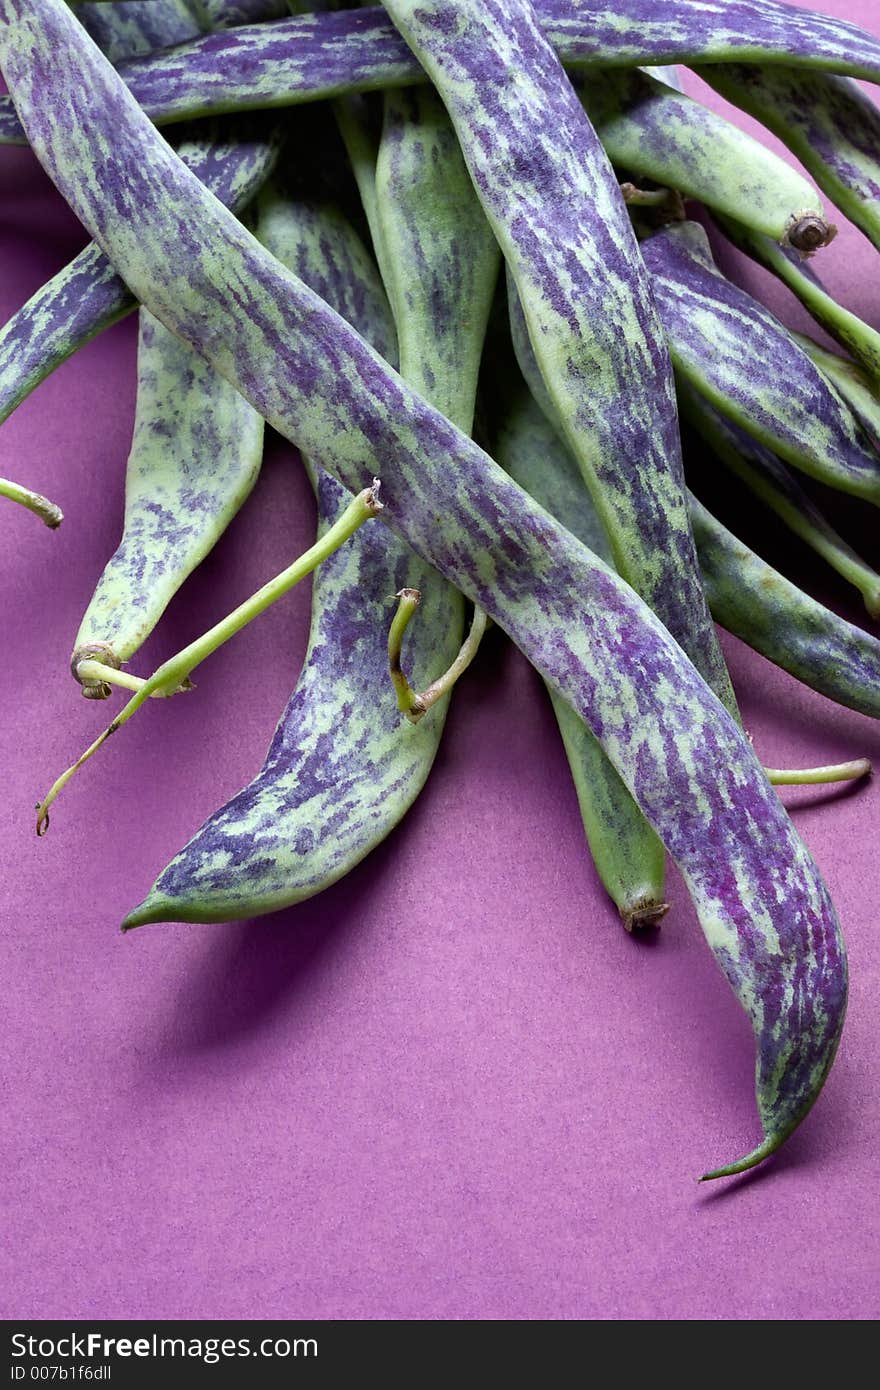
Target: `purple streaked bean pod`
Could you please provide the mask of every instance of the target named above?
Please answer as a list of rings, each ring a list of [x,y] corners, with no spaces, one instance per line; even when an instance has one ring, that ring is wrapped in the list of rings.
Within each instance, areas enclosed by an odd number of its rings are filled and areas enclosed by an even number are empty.
[[[827,196],[876,246],[880,247],[880,111],[870,97],[850,78],[781,67],[734,64],[696,68],[700,75],[727,99],[760,121],[791,149]]]
[[[856,363],[822,347],[806,335],[794,334],[795,338],[814,364],[845,400],[880,454],[880,393],[875,379]]]
[[[599,877],[629,932],[656,926],[669,907],[665,895],[665,853],[661,843],[588,726],[567,701],[548,684],[549,693],[567,757],[590,852]],[[588,494],[584,491],[577,465],[542,407],[516,377],[515,367],[502,358],[493,402],[489,412],[492,455],[523,489],[607,564],[614,566],[610,548]],[[531,369],[541,387],[540,377],[532,356]]]
[[[726,279],[715,266],[704,229],[696,222],[685,222],[661,231],[642,242],[642,250],[678,376],[686,379],[725,415],[789,463],[830,486],[880,505],[880,461],[869,439],[845,403],[773,314],[749,295]]]
[[[725,528],[694,496],[690,498],[690,510],[704,582],[715,620],[760,653],[811,688],[846,707],[874,718],[880,718],[880,640],[826,608],[783,576]]]
[[[161,874],[145,900],[126,918],[125,929],[156,920],[220,920],[263,913],[316,894],[354,865],[396,824],[421,789],[439,744],[449,700],[441,700],[414,736],[392,701],[385,654],[386,597],[403,589],[418,589],[424,598],[407,646],[407,663],[422,679],[445,670],[460,648],[464,605],[459,593],[380,527],[362,530],[316,573],[311,634],[305,667],[258,778],[211,817]],[[442,105],[427,87],[414,94],[389,94],[375,180],[382,225],[376,229],[388,254],[389,283],[401,324],[401,372],[465,431],[471,427],[482,346],[500,255],[476,198]],[[361,330],[387,360],[394,360],[394,321],[368,256],[339,213],[302,195],[261,197],[261,239],[276,256]],[[321,527],[330,523],[350,498],[322,469],[315,476]]]
[[[702,577],[713,618],[765,657],[812,688],[847,707],[873,717],[880,717],[880,641],[821,605],[780,574],[735,537],[689,491],[688,506],[697,546]],[[607,541],[585,495],[574,505],[570,460],[565,452],[555,455],[555,470],[539,473],[534,465],[520,459],[515,466],[542,504],[602,558],[608,560]],[[541,382],[515,300],[511,295],[511,330],[518,360],[543,415],[553,425],[552,407]]]
[[[585,834],[598,872],[628,931],[655,924],[667,911],[663,847],[589,727],[547,683],[575,786]],[[588,492],[581,486],[578,498],[571,472],[578,467],[564,443],[561,424],[534,355],[516,287],[508,267],[507,290],[511,336],[516,361],[529,389],[519,398],[508,399],[509,379],[516,379],[516,369],[502,365],[495,394],[501,404],[495,406],[496,428],[493,455],[520,485],[604,561],[614,567],[613,552]]]
[[[755,232],[741,223],[716,213],[715,218],[722,231],[737,248],[777,276],[798,298],[817,323],[854,355],[875,378],[880,377],[880,334],[855,314],[840,305],[826,289],[810,263],[791,249],[780,246],[771,239]]]
[[[694,427],[718,459],[734,474],[807,545],[862,594],[869,615],[880,616],[880,577],[835,530],[825,515],[781,460],[717,410],[685,380],[678,382],[679,402],[683,417]]]
[[[142,308],[139,327],[137,402],[133,437],[126,468],[124,532],[120,544],[107,563],[79,627],[70,666],[76,678],[79,660],[91,657],[117,669],[131,659],[155,627],[173,595],[218,540],[253,488],[262,462],[264,421],[232,386],[186,344]],[[103,682],[84,681],[82,692],[91,698],[107,697],[111,689]]]
[[[380,471],[387,505],[382,514],[422,557],[486,610],[585,719],[682,870],[710,945],[752,1024],[757,1042],[756,1089],[763,1136],[753,1151],[710,1176],[744,1171],[777,1150],[812,1107],[825,1081],[838,1046],[846,1005],[846,959],[839,926],[827,889],[740,729],[659,621],[626,584],[531,500],[471,441],[412,390],[343,319],[265,251],[161,140],[116,73],[59,0],[0,0],[0,63],[31,145],[53,181],[147,307],[212,361],[267,419],[354,492]]]
[[[609,158],[618,170],[647,177],[688,197],[696,198],[713,209],[743,218],[752,229],[805,250],[823,244],[830,234],[818,194],[806,179],[772,152],[718,114],[646,72],[638,70],[576,73],[571,78]]]
[[[296,687],[280,720],[260,773],[241,791],[213,813],[162,872],[144,900],[125,918],[125,929],[160,920],[223,921],[268,912],[315,895],[347,872],[392,830],[422,789],[439,745],[448,701],[443,701],[431,719],[403,726],[390,693],[384,638],[389,616],[389,596],[408,586],[423,592],[422,619],[412,633],[409,656],[421,673],[444,668],[456,653],[461,635],[461,602],[451,624],[448,585],[401,541],[379,526],[363,527],[314,572],[309,648]],[[296,193],[271,185],[259,197],[259,229],[266,248],[327,298],[390,361],[396,360],[394,324],[374,263],[350,225],[308,173]],[[322,469],[306,464],[316,492],[319,534],[325,533],[350,502],[350,494]]]
[[[716,691],[735,710],[734,698],[700,583],[686,508],[672,368],[633,232],[612,168],[554,53],[542,35],[527,0],[388,0],[387,8],[430,75],[452,119],[476,190],[515,280],[535,356],[570,448],[578,461],[610,543],[618,569],[660,617]]]
[[[414,84],[423,78],[422,70],[382,8],[305,16],[235,29],[194,41],[174,55],[147,58],[123,67],[123,74],[146,111],[159,123],[217,112],[293,104],[347,93]],[[712,63],[732,60],[803,65],[880,81],[880,39],[848,23],[768,0],[737,0],[736,6],[712,0],[542,0],[539,9],[542,29],[565,63],[572,65],[632,67],[645,64]],[[0,98],[0,141],[22,140],[22,131],[9,102]]]
[[[73,352],[136,308],[138,303],[101,248],[92,242],[39,290],[0,330],[0,421],[5,420],[20,403]],[[274,168],[281,146],[281,128],[273,118],[233,118],[212,123],[210,128],[180,142],[179,155],[217,198],[238,211],[245,207]]]

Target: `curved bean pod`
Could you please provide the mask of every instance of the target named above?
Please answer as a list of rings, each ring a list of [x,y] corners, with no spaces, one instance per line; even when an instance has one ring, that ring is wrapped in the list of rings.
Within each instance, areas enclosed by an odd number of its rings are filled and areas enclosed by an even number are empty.
[[[692,495],[689,507],[706,588],[715,620],[768,659],[816,691],[859,713],[880,719],[880,641],[827,608],[786,579],[724,527]]]
[[[740,250],[776,275],[799,299],[816,321],[832,336],[856,356],[875,377],[880,376],[880,334],[856,315],[839,304],[825,288],[809,263],[792,250],[778,245],[769,238],[758,234],[739,222],[716,214],[716,221],[729,240]]]
[[[599,876],[629,931],[658,922],[666,910],[664,849],[591,730],[547,683],[571,770],[587,839]],[[588,492],[581,487],[578,501],[571,474],[576,465],[563,441],[562,429],[533,352],[515,283],[508,267],[507,292],[511,337],[516,361],[529,390],[508,406],[499,377],[498,397],[506,402],[498,412],[502,422],[493,441],[499,462],[523,488],[605,562],[615,568],[611,547]]]
[[[78,630],[70,666],[76,676],[79,660],[100,652],[101,661],[115,668],[127,662],[147,639],[176,591],[214,545],[253,488],[262,462],[263,421],[242,396],[189,346],[142,309],[139,334],[137,404],[132,444],[127,463],[124,532],[119,546],[105,568]],[[105,684],[83,683],[83,693],[92,697],[110,694]]]
[[[312,896],[343,876],[390,832],[418,795],[430,771],[442,733],[447,702],[418,727],[402,723],[390,695],[383,641],[390,595],[407,586],[422,589],[425,609],[408,648],[420,672],[445,668],[461,640],[461,602],[451,608],[448,588],[438,574],[382,527],[363,528],[315,572],[310,638],[302,671],[257,778],[211,816],[160,875],[145,899],[125,918],[125,930],[155,920],[222,921],[268,912]],[[300,275],[361,330],[386,359],[397,357],[391,312],[371,258],[346,220],[327,203],[270,189],[260,197],[260,235],[268,250]],[[350,493],[321,469],[308,466],[318,503],[319,535],[325,533],[350,502]]]
[[[686,509],[673,377],[669,358],[629,218],[608,160],[555,56],[541,34],[527,0],[388,0],[387,9],[421,60],[449,111],[476,189],[515,280],[535,356],[570,448],[578,461],[613,550],[617,568],[651,606],[717,692],[735,710],[734,698],[700,583]]]
[[[173,55],[154,56],[121,68],[141,106],[159,123],[219,112],[286,105],[361,91],[416,84],[425,75],[381,7],[293,18],[204,37]],[[738,0],[735,8],[709,0],[543,0],[539,7],[542,30],[566,64],[628,67],[651,64],[712,63],[733,60],[804,65],[880,81],[880,39],[854,25],[768,0]],[[9,100],[0,97],[0,142],[22,141],[24,137]]]
[[[348,324],[265,251],[164,144],[119,78],[59,0],[0,0],[2,68],[36,154],[84,224],[102,239],[143,303],[215,364],[259,411],[355,492],[380,459],[387,517],[419,554],[486,610],[586,720],[681,868],[710,945],[753,1025],[758,1053],[756,1087],[763,1139],[750,1153],[707,1177],[742,1172],[776,1151],[813,1106],[834,1059],[846,1009],[846,961],[839,925],[825,885],[742,733],[660,623],[634,592],[506,477],[479,448],[407,386]]]
[[[611,161],[619,168],[644,176],[719,211],[742,218],[754,230],[804,249],[814,249],[829,236],[821,201],[812,186],[791,166],[718,114],[647,73],[637,69],[573,75],[572,81]]]
[[[94,241],[42,287],[0,330],[0,423],[50,374],[76,350],[136,308],[138,303],[101,248]],[[239,120],[216,123],[208,133],[183,141],[179,147],[179,156],[219,199],[237,211],[245,207],[274,167],[280,148],[280,128],[258,119],[252,123]]]
[[[829,199],[880,248],[880,109],[850,78],[784,68],[731,64],[696,69],[720,94],[764,124],[792,150]]]
[[[736,538],[689,491],[688,502],[704,586],[714,619],[764,656],[812,688],[847,707],[873,717],[880,717],[880,640],[841,618],[798,588]],[[607,542],[585,495],[575,507],[570,477],[572,463],[563,450],[553,470],[538,471],[532,464],[529,479],[540,502],[603,559],[608,559]],[[542,387],[523,326],[519,327],[511,298],[511,326],[517,358],[543,415],[553,425],[552,406]],[[517,467],[530,467],[524,460]]]
[[[869,614],[874,617],[880,615],[880,576],[844,541],[786,466],[771,452],[715,409],[686,380],[679,381],[679,401],[683,416],[693,425],[718,458],[797,535],[861,593]]]
[[[654,292],[677,371],[726,416],[789,463],[830,486],[880,505],[880,463],[871,443],[843,401],[771,312],[720,274],[713,262],[707,236],[700,225],[690,221],[663,230],[642,242],[642,253],[653,278]]]
[[[441,738],[448,700],[438,702],[423,738],[406,737],[390,698],[382,641],[386,597],[403,589],[420,589],[425,599],[407,646],[408,659],[421,674],[447,669],[461,642],[464,604],[459,593],[394,540],[371,527],[325,564],[315,580],[311,639],[303,672],[257,779],[214,814],[160,875],[146,899],[126,917],[125,928],[161,920],[223,920],[270,911],[310,897],[343,875],[391,831],[423,786]],[[375,178],[393,296],[399,305],[401,371],[466,431],[470,431],[484,334],[500,255],[471,186],[442,104],[428,88],[410,97],[389,97]],[[331,209],[274,197],[263,209],[261,237],[270,250],[364,333],[387,359],[394,356],[394,326],[370,261],[351,230]],[[315,478],[322,527],[346,504],[349,495],[319,469]],[[362,616],[341,626],[339,615],[360,611]],[[464,321],[456,308],[464,302],[472,310]],[[328,752],[327,730],[338,729]]]
[[[665,898],[665,852],[661,843],[587,724],[549,684],[548,690],[563,741],[591,854],[601,880],[629,932],[655,925],[669,908]],[[583,491],[578,468],[544,411],[525,387],[511,389],[509,372],[505,370],[503,400],[491,436],[494,457],[522,488],[606,563],[614,566],[609,544],[588,495]]]

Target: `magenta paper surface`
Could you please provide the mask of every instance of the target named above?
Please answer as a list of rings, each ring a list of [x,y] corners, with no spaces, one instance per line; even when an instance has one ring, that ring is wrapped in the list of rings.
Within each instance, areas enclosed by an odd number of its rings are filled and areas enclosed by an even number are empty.
[[[674,906],[654,943],[625,936],[590,866],[567,766],[542,684],[496,632],[457,694],[427,791],[394,835],[345,881],[315,900],[259,921],[211,927],[162,925],[121,937],[117,923],[203,819],[256,772],[305,650],[309,593],[299,589],[200,669],[195,695],[145,709],[64,793],[45,841],[33,835],[34,801],[105,723],[108,707],[81,700],[66,665],[80,616],[119,534],[133,407],[136,321],[132,318],[95,341],[45,383],[0,430],[0,471],[58,500],[67,518],[56,535],[10,504],[0,506],[0,590],[4,627],[2,675],[3,1236],[0,1317],[629,1318],[871,1318],[878,1309],[880,786],[783,792],[836,900],[850,952],[851,1005],[838,1064],[813,1115],[774,1163],[737,1183],[696,1186],[700,1171],[745,1152],[757,1137],[751,1030],[713,961],[678,877],[670,878]],[[314,508],[294,451],[272,436],[261,484],[216,551],[187,586],[132,667],[146,674],[311,543]],[[731,639],[725,642],[747,725],[767,765],[805,765],[880,754],[880,726],[818,697]],[[83,244],[83,234],[27,151],[0,150],[0,311],[5,319]],[[844,225],[820,272],[842,301],[880,328],[880,261],[863,237]],[[845,587],[772,525],[755,530],[746,502],[744,524],[768,557],[858,622],[861,618]],[[730,254],[723,263],[798,328],[809,322],[783,290]],[[861,503],[835,512],[877,564],[876,519]],[[875,0],[824,0],[816,7],[880,30]]]

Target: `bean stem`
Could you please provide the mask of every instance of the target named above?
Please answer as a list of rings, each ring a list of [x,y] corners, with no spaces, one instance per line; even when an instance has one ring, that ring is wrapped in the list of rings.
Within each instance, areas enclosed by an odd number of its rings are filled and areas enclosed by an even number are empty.
[[[0,478],[0,495],[28,509],[41,519],[49,529],[58,529],[63,519],[63,514],[60,508],[44,496],[7,479]]]
[[[849,762],[804,769],[778,769],[764,768],[771,785],[817,785],[859,780],[872,774],[872,764],[867,758],[861,758]]]
[[[55,782],[46,797],[37,806],[37,835],[42,836],[48,828],[50,807],[78,769],[93,756],[112,734],[129,721],[141,706],[153,695],[170,696],[188,681],[191,671],[315,569],[351,537],[362,524],[383,509],[378,497],[379,479],[374,479],[372,485],[354,498],[337,521],[311,548],[208,631],[161,665],[151,676],[136,687],[134,695],[111,723],[73,764]],[[112,675],[118,684],[119,672],[113,671]]]
[[[420,591],[413,589],[403,589],[397,594],[398,608],[389,630],[388,645],[389,671],[397,696],[398,708],[414,724],[419,722],[433,705],[450,691],[475,658],[489,621],[488,616],[481,607],[475,606],[470,629],[455,659],[444,673],[419,693],[414,691],[401,667],[401,653],[403,637],[421,599]]]

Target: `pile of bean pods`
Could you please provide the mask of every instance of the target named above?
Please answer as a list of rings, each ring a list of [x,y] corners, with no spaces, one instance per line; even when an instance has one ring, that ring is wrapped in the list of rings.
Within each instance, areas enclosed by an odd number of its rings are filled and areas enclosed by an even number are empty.
[[[358,863],[398,822],[426,783],[453,689],[491,621],[511,637],[548,683],[598,874],[631,931],[663,916],[665,853],[678,863],[710,946],[754,1027],[761,1140],[749,1154],[706,1175],[738,1174],[775,1152],[815,1103],[837,1050],[847,1000],[846,955],[830,897],[772,784],[861,777],[864,762],[793,772],[764,769],[743,729],[713,619],[797,678],[852,709],[880,717],[880,641],[802,592],[732,534],[685,486],[679,417],[698,459],[713,454],[880,614],[880,576],[831,526],[809,481],[880,505],[880,334],[834,301],[816,273],[834,238],[822,194],[880,248],[880,115],[853,79],[880,81],[880,41],[848,24],[770,0],[394,0],[375,7],[270,0],[0,0],[0,143],[27,143],[94,240],[25,304],[0,331],[0,420],[82,344],[129,312],[139,311],[137,410],[127,470],[124,535],[101,576],[73,644],[72,673],[91,700],[126,688],[131,698],[37,807],[38,832],[70,776],[151,697],[178,696],[198,663],[313,570],[311,637],[301,673],[257,777],[206,821],[123,923],[228,920],[268,912],[316,894]],[[317,499],[317,543],[214,628],[145,679],[127,669],[170,601],[246,500],[260,469],[265,421],[299,447]],[[717,268],[706,227],[787,284],[842,353],[796,336]],[[809,178],[681,90],[680,62],[766,126],[797,155]],[[59,509],[16,483],[0,491],[58,525]]]

